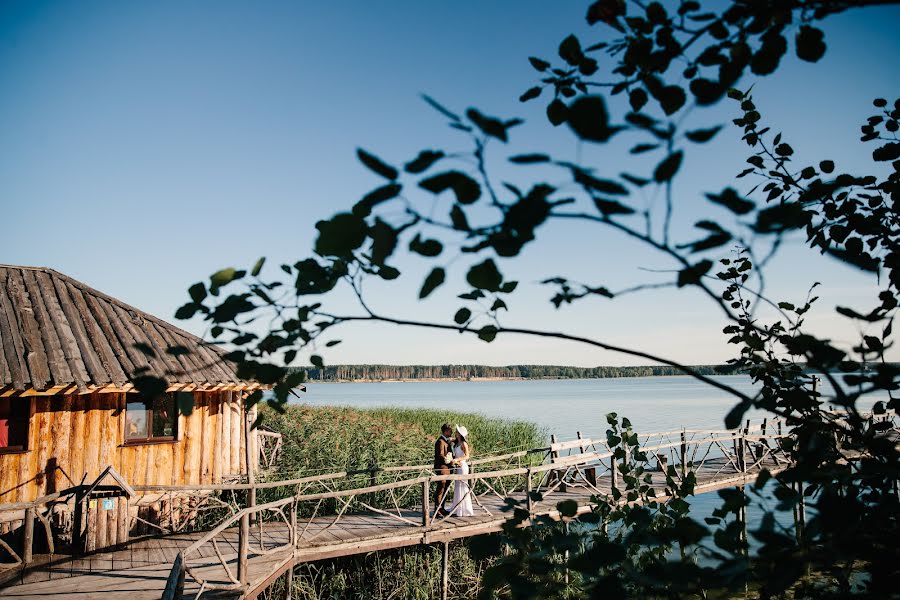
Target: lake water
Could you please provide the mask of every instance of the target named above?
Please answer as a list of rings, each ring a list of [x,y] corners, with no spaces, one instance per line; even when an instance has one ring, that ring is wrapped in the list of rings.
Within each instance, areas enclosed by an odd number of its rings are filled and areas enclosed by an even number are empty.
[[[459,412],[476,412],[489,416],[531,421],[544,427],[560,439],[573,439],[578,430],[586,437],[605,438],[607,413],[614,412],[631,420],[636,431],[647,432],[681,429],[723,429],[725,415],[736,403],[736,399],[688,376],[660,377],[570,380],[399,382],[371,383],[310,383],[298,402],[314,405],[344,405],[362,408],[384,406],[423,407]],[[747,375],[732,375],[713,378],[751,395],[754,387]],[[821,389],[824,394],[831,393],[826,381]],[[762,416],[762,412],[748,413],[749,417]],[[865,404],[871,405],[875,397]]]
[[[736,399],[719,390],[685,376],[662,377],[568,380],[408,382],[308,384],[306,393],[291,401],[315,405],[339,405],[367,408],[383,406],[422,407],[458,412],[475,412],[494,417],[526,420],[539,424],[562,440],[573,439],[579,430],[585,437],[605,439],[607,413],[614,412],[629,418],[637,432],[669,431],[679,429],[720,429],[724,427],[724,417],[736,403]],[[702,494],[689,499],[693,517],[699,520],[709,515],[721,503],[717,494]],[[747,375],[732,375],[713,378],[749,394],[753,392],[754,386]],[[747,509],[747,525],[750,530],[758,527],[763,511],[755,501]],[[776,520],[785,527],[791,527],[792,515],[788,512],[777,514]],[[887,399],[885,394],[867,397],[859,408],[869,408],[877,399]],[[764,496],[771,500],[772,488],[777,484],[773,480],[764,491]],[[820,391],[827,396],[832,388],[824,380]],[[763,417],[763,412],[748,412],[748,418]],[[751,549],[759,546],[751,536]]]

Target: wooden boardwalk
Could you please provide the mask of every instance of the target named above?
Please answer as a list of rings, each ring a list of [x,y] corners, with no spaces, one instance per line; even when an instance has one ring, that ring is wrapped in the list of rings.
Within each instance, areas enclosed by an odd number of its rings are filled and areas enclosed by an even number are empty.
[[[330,485],[306,488],[282,499],[242,509],[220,523],[215,529],[135,541],[124,549],[95,556],[86,573],[85,561],[72,560],[55,568],[33,569],[24,575],[22,582],[0,590],[2,598],[42,598],[54,596],[77,599],[141,600],[168,597],[254,597],[299,563],[406,546],[444,542],[499,531],[510,516],[508,498],[516,500],[533,515],[559,518],[557,503],[567,500],[577,501],[579,514],[591,510],[591,497],[610,496],[613,486],[622,488],[609,449],[595,441],[579,439],[545,448],[547,460],[498,470],[495,465],[530,456],[526,451],[476,460],[478,472],[468,475],[435,476],[420,466],[396,468],[396,481],[346,490]],[[652,473],[652,485],[661,500],[666,496],[666,480],[659,466],[674,465],[677,478],[690,471],[696,476],[695,494],[751,482],[763,467],[776,472],[788,466],[777,445],[778,432],[739,432],[704,432],[651,434],[641,448],[647,453],[645,468]],[[429,505],[429,493],[434,480],[468,478],[476,513],[473,517],[439,517]],[[308,480],[309,485],[332,481],[326,475]]]

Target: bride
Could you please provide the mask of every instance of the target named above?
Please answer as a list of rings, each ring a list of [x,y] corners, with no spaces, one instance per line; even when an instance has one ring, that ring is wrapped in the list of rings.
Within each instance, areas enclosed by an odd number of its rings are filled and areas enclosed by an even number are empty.
[[[467,439],[469,435],[466,427],[459,425],[456,429],[456,442],[454,446],[452,463],[455,467],[455,474],[469,475],[469,468],[468,461],[471,455],[471,448]],[[473,516],[474,513],[470,491],[469,481],[461,479],[454,482],[453,505],[449,514],[461,517]]]

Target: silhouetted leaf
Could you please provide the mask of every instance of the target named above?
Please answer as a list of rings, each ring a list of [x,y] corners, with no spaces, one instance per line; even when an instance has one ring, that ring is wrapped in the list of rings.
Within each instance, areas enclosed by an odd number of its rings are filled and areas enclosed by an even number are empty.
[[[509,161],[518,164],[523,164],[542,163],[550,161],[550,157],[545,154],[533,153],[535,154],[528,154],[516,155],[509,158]]]
[[[559,56],[569,64],[573,66],[577,66],[581,62],[584,57],[580,44],[576,37],[573,35],[568,35],[561,43],[559,47]]]
[[[892,161],[900,158],[900,143],[896,142],[891,142],[873,151],[873,160],[878,161]]]
[[[529,57],[528,59],[533,68],[540,72],[544,72],[551,64],[546,61],[536,57]]]
[[[358,147],[357,151],[357,155],[360,161],[368,168],[374,172],[390,180],[394,180],[400,175],[397,169],[385,163],[377,157]]]
[[[446,275],[445,270],[440,267],[434,267],[426,278],[420,291],[419,296],[420,299],[424,299],[429,295],[439,286],[444,283]]]
[[[711,268],[713,264],[711,260],[702,260],[697,263],[679,271],[677,281],[677,287],[683,287],[685,286],[699,283],[702,278]]]
[[[829,174],[834,171],[835,166],[833,161],[829,160],[824,160],[819,163],[820,170],[825,173]]]
[[[436,162],[445,156],[443,151],[422,150],[416,158],[406,164],[404,168],[408,173],[417,174],[424,172],[426,170]]]
[[[540,96],[542,88],[538,86],[534,86],[525,91],[519,98],[520,102],[526,102],[530,100],[534,99]]]
[[[461,325],[467,322],[471,317],[471,310],[467,308],[461,308],[455,313],[454,320],[456,323]]]
[[[607,200],[599,198],[593,198],[595,205],[604,216],[611,216],[619,214],[633,214],[635,211],[631,208],[614,200]]]
[[[486,342],[492,342],[495,338],[498,332],[498,328],[492,325],[488,325],[481,328],[478,333],[478,337],[482,340]]]
[[[682,161],[683,156],[683,152],[678,150],[668,156],[658,164],[654,171],[654,180],[659,183],[670,181],[678,171]]]
[[[686,136],[691,142],[702,143],[709,141],[721,130],[721,126],[717,126],[712,128],[695,130],[686,132]]]
[[[439,255],[442,251],[443,246],[438,240],[432,239],[427,239],[423,240],[418,232],[415,237],[410,241],[409,248],[412,251],[427,257],[434,257]]]
[[[499,291],[502,283],[502,276],[493,260],[489,258],[471,267],[468,272],[466,277],[467,281],[473,288],[496,292]]]
[[[663,87],[655,96],[666,115],[671,115],[678,111],[686,102],[686,95],[683,89],[678,86],[672,85]]]
[[[629,94],[629,102],[633,111],[639,112],[648,101],[648,96],[645,90],[641,88],[634,88]]]
[[[568,116],[568,108],[564,102],[557,98],[550,102],[547,107],[546,112],[549,121],[555,126],[557,126],[565,122]]]
[[[802,25],[799,30],[796,37],[796,52],[798,57],[803,60],[810,62],[817,62],[824,54],[826,50],[826,45],[824,42],[824,35],[822,31],[816,28],[806,25]]]
[[[379,204],[396,197],[402,189],[402,185],[398,183],[390,183],[375,189],[367,194],[353,206],[352,213],[360,218],[364,218],[370,215],[373,208]]]
[[[449,189],[453,190],[456,196],[457,201],[462,204],[470,204],[476,201],[481,195],[481,189],[479,183],[469,176],[459,171],[454,170],[441,173],[420,181],[419,186],[428,191],[437,194]]]
[[[465,214],[460,206],[456,204],[454,204],[450,212],[450,217],[453,228],[460,231],[470,231],[471,229],[469,225]]]
[[[461,118],[457,115],[447,109],[428,95],[423,94],[422,97],[426,102],[436,110],[448,118],[456,122],[460,122]]]
[[[188,292],[192,300],[197,303],[201,303],[207,296],[206,286],[201,282],[199,282],[194,284],[189,287]]]
[[[625,15],[626,11],[624,0],[597,0],[589,6],[586,17],[588,24],[592,25],[598,22],[603,22],[624,33],[624,30],[618,21],[618,17]]]
[[[576,516],[578,509],[578,502],[570,499],[571,500],[564,500],[558,503],[557,503],[556,507],[559,512],[561,516],[570,518]]]
[[[606,141],[621,129],[620,127],[610,127],[609,118],[604,99],[600,96],[589,95],[580,97],[568,107],[568,124],[575,134],[582,139],[601,143]]]
[[[507,129],[510,127],[519,124],[521,121],[517,119],[505,122],[499,119],[482,114],[481,112],[474,108],[471,108],[466,111],[466,116],[486,135],[497,138],[504,142],[508,142]]]
[[[357,215],[348,213],[340,213],[328,220],[319,221],[315,227],[320,231],[315,243],[315,251],[322,256],[348,256],[362,245],[366,239],[368,228],[364,220]]]
[[[737,191],[730,187],[728,187],[719,194],[706,193],[706,197],[711,201],[727,208],[734,213],[741,215],[751,212],[755,207],[753,202],[738,195]]]
[[[265,262],[265,257],[260,257],[257,261],[251,271],[251,276],[255,277],[259,275],[263,266]]]

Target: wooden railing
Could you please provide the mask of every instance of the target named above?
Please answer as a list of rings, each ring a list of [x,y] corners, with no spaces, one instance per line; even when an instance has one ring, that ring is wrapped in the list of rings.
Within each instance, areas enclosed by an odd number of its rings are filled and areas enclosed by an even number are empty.
[[[386,471],[402,475],[395,481],[346,489],[311,489],[236,512],[183,551],[178,564],[173,567],[171,582],[183,581],[187,575],[204,591],[246,589],[251,583],[249,575],[250,557],[309,547],[320,542],[328,532],[349,515],[357,513],[377,514],[395,525],[405,527],[405,534],[423,535],[440,528],[449,517],[430,505],[431,487],[438,482],[467,481],[475,515],[507,518],[495,513],[498,502],[514,496],[524,503],[530,515],[536,514],[535,498],[541,498],[541,514],[554,514],[553,496],[576,489],[586,497],[597,496],[610,497],[612,487],[620,487],[616,461],[606,442],[580,438],[544,447],[473,460],[472,468],[507,463],[501,468],[465,474],[436,475],[430,465],[398,466]],[[706,469],[706,474],[725,481],[759,471],[763,465],[785,467],[788,459],[778,441],[788,433],[776,422],[766,421],[733,431],[683,430],[642,435],[641,459],[647,472],[675,466],[676,479],[686,477],[688,473]],[[216,578],[204,577],[199,568],[209,568],[212,554],[224,575]],[[316,484],[344,478],[346,473],[319,476]],[[222,548],[235,542],[237,552],[223,553]],[[634,465],[638,458],[627,458]],[[309,477],[302,483],[313,483]],[[211,553],[200,550],[211,547]]]

